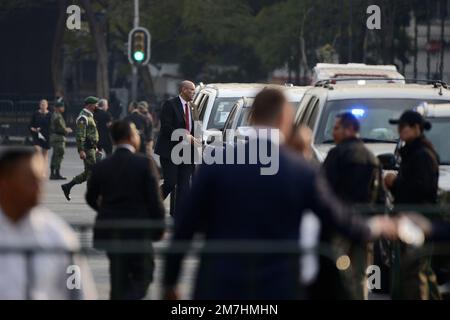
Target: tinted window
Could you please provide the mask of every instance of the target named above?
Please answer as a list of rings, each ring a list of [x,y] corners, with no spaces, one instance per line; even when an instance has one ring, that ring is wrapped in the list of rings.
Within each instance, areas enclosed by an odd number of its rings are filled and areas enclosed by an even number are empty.
[[[313,129],[315,122],[316,122],[319,111],[319,100],[317,100],[312,110],[311,116],[310,116],[307,124],[310,129]]]
[[[389,124],[389,120],[399,118],[403,111],[416,107],[425,101],[414,99],[349,99],[347,100],[342,100],[328,101],[325,106],[322,114],[315,143],[322,143],[327,142],[332,143],[332,132],[336,116],[341,113],[346,112],[351,112],[359,119],[361,127],[360,134],[361,138],[382,140],[395,142],[398,139],[397,126]],[[427,101],[430,103],[442,103],[446,101],[437,101]]]
[[[238,99],[234,98],[216,98],[216,99],[212,108],[208,123],[207,129],[217,129],[222,130],[235,101]]]
[[[205,95],[200,103],[198,111],[199,111],[199,118],[202,122],[203,121],[204,117],[207,107],[209,100],[209,96],[207,95]]]
[[[432,124],[432,127],[430,131],[425,133],[426,137],[430,139],[439,155],[441,164],[450,165],[450,140],[448,136],[450,125],[450,118],[439,118],[437,119],[429,119]]]

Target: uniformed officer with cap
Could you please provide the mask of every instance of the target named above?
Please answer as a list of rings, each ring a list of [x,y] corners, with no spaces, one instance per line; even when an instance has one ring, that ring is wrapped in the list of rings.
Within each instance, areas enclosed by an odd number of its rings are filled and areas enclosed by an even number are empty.
[[[439,157],[431,141],[423,133],[431,129],[431,123],[425,120],[421,114],[412,110],[408,110],[403,113],[399,119],[391,119],[390,124],[397,124],[400,139],[404,142],[404,146],[400,148],[399,153],[401,160],[398,174],[388,173],[384,178],[385,184],[394,196],[395,212],[408,211],[420,212],[420,210],[437,205],[439,172]],[[393,299],[420,300],[441,299],[435,274],[431,266],[431,258],[420,254],[415,247],[399,243],[396,247],[397,253],[395,257],[396,261],[394,270],[391,297]]]
[[[79,155],[84,163],[84,171],[79,175],[75,177],[68,183],[61,186],[62,189],[67,200],[70,201],[70,192],[73,186],[85,182],[90,176],[92,167],[96,162],[96,153],[99,136],[93,113],[97,107],[98,102],[98,98],[92,96],[85,98],[84,104],[84,108],[80,113],[76,121],[77,126],[76,133],[76,141]]]
[[[58,99],[55,104],[55,109],[51,117],[50,126],[50,145],[53,150],[50,169],[51,169],[50,180],[66,180],[66,177],[61,176],[60,171],[61,164],[64,157],[65,151],[66,135],[72,132],[71,128],[67,127],[63,115],[65,108],[64,102],[62,99]]]

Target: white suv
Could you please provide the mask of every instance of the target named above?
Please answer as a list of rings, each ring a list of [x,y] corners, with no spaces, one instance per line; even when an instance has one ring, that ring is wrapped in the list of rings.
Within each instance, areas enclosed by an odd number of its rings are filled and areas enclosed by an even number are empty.
[[[352,84],[337,84],[333,85],[325,82],[321,85],[308,90],[300,103],[295,119],[297,125],[302,124],[307,125],[313,132],[313,148],[316,159],[321,162],[325,159],[329,150],[334,146],[332,131],[336,115],[345,112],[351,112],[360,120],[361,126],[360,136],[370,150],[377,156],[381,154],[394,153],[398,140],[398,135],[396,126],[389,124],[389,119],[399,118],[403,111],[414,108],[425,102],[432,103],[450,103],[450,91],[446,89],[444,84],[437,82],[425,85],[393,83],[380,84],[368,82],[362,85]]]
[[[197,107],[199,115],[199,119],[202,123],[201,128],[204,142],[208,141],[211,136],[220,136],[228,116],[235,102],[240,98],[246,97],[250,98],[255,97],[257,93],[267,85],[254,83],[249,84],[239,83],[221,84],[216,84],[201,85],[198,89],[198,92],[194,100],[194,103]]]
[[[225,123],[222,137],[222,141],[229,143],[233,142],[235,138],[235,132],[237,129],[237,138],[240,139],[239,135],[246,136],[250,111],[254,100],[253,98],[239,98],[232,108],[230,113]],[[286,85],[288,86],[269,85],[268,87],[281,89],[285,94],[287,99],[294,107],[296,112],[302,98],[307,90],[312,87],[305,87]]]

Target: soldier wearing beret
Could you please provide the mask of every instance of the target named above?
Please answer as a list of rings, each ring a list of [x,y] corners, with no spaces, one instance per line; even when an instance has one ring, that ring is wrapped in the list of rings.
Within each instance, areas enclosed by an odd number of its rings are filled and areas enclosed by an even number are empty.
[[[61,164],[64,157],[66,139],[66,135],[72,132],[71,128],[67,127],[64,119],[63,114],[65,110],[65,106],[62,99],[58,99],[55,105],[55,109],[51,117],[50,124],[50,145],[53,150],[51,161],[50,170],[51,168],[50,180],[65,180],[65,177],[61,176],[60,171]]]
[[[99,140],[99,136],[93,113],[97,107],[98,102],[98,98],[92,96],[85,99],[84,104],[84,108],[80,113],[76,121],[77,128],[76,131],[76,141],[79,155],[84,163],[84,171],[79,175],[75,177],[68,183],[61,186],[62,189],[67,200],[70,201],[70,192],[73,186],[84,182],[89,179],[93,165],[96,163],[96,157],[97,145]]]

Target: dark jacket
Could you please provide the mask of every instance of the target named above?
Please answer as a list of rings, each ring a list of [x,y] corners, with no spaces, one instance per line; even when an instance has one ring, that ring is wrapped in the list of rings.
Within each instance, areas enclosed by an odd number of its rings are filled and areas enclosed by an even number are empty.
[[[43,114],[38,111],[34,112],[32,116],[30,121],[29,126],[30,133],[32,137],[34,145],[39,145],[45,149],[49,149],[50,126],[51,116],[52,115],[49,111],[47,114]],[[39,139],[39,134],[35,132],[31,131],[31,128],[40,128],[40,132],[46,141]]]
[[[366,240],[370,237],[370,232],[363,219],[355,215],[350,215],[331,193],[326,182],[317,171],[295,154],[281,146],[279,156],[279,169],[275,175],[262,175],[260,169],[267,166],[260,164],[225,164],[201,165],[194,177],[191,191],[183,208],[176,220],[172,245],[178,241],[190,242],[195,233],[203,233],[207,241],[231,241],[235,243],[234,250],[245,249],[245,242],[264,241],[263,254],[252,253],[202,254],[200,262],[194,296],[199,299],[294,299],[299,297],[299,275],[298,254],[276,253],[277,247],[271,248],[271,244],[293,249],[298,247],[300,221],[305,210],[312,209],[324,223],[332,225],[353,239]],[[165,286],[173,286],[177,281],[183,254],[168,255],[165,267],[164,282]],[[250,149],[246,146],[246,160]]]
[[[96,122],[97,128],[99,134],[99,138],[98,147],[105,150],[112,150],[112,139],[110,134],[109,125],[113,122],[112,115],[108,112],[101,109],[97,109],[94,113],[94,118]]]
[[[140,152],[145,154],[146,152],[146,145],[149,140],[150,133],[148,124],[147,119],[144,115],[140,114],[138,111],[134,111],[126,117],[125,118],[124,120],[134,124],[139,132],[139,133],[141,140],[141,147]]]
[[[408,204],[433,204],[437,202],[437,198],[439,171],[439,158],[431,143],[424,137],[420,137],[400,149],[401,162],[397,178],[391,190],[395,199],[395,204],[407,205]]]
[[[171,137],[174,130],[186,128],[185,116],[183,106],[179,97],[175,97],[175,98],[167,100],[163,105],[160,117],[161,125],[159,135],[155,147],[155,153],[163,158],[170,159],[172,150],[179,141],[171,141]],[[190,102],[191,114],[192,114],[191,119],[191,134],[194,135],[194,123],[198,118],[194,106]]]
[[[114,240],[122,241],[133,240],[141,241],[152,240],[159,240],[163,233],[163,226],[153,229],[146,226],[139,228],[103,228],[105,223],[115,222],[127,220],[134,224],[138,221],[144,221],[162,224],[164,220],[164,209],[158,185],[158,177],[149,158],[131,152],[124,148],[118,148],[111,157],[105,159],[94,166],[88,184],[86,198],[87,203],[98,213],[94,230],[94,247],[101,249],[100,242]]]
[[[366,204],[380,202],[383,194],[381,187],[382,186],[381,175],[381,168],[378,159],[369,151],[361,140],[357,138],[352,138],[344,141],[329,151],[323,165],[323,169],[326,177],[332,189],[339,198],[348,204]]]

